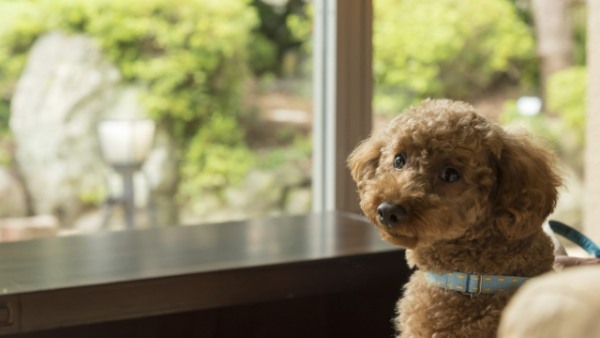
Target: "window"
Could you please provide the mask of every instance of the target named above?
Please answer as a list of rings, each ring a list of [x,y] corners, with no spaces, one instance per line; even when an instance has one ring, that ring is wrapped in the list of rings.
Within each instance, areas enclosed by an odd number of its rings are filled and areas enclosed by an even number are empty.
[[[312,205],[312,40],[313,2],[304,0],[274,1],[214,1],[182,1],[175,7],[168,1],[133,1],[96,0],[92,1],[0,1],[4,25],[0,30],[0,74],[2,147],[0,154],[2,182],[1,227],[13,233],[2,237],[9,240],[46,234],[87,232],[100,228],[104,221],[108,228],[121,228],[126,224],[121,203],[133,196],[136,211],[133,215],[137,226],[204,223],[310,212]],[[97,139],[97,125],[106,120],[140,119],[150,119],[155,123],[154,146],[134,175],[132,184],[123,184],[122,168],[115,169],[104,162]],[[121,132],[127,127],[106,131],[110,141],[127,140]]]
[[[389,120],[408,107],[428,97],[444,97],[468,101],[479,112],[511,128],[526,128],[552,146],[564,163],[566,182],[557,209],[552,217],[579,228],[583,226],[583,198],[586,187],[595,180],[595,156],[593,149],[584,161],[586,101],[586,84],[591,68],[586,68],[586,55],[587,17],[593,10],[588,1],[511,1],[507,0],[450,2],[442,0],[422,2],[375,0],[374,5],[374,19],[373,38],[374,50],[373,67],[374,77],[373,124],[375,129],[385,127]],[[585,214],[593,215],[597,198],[592,192]],[[471,13],[495,13],[475,16]],[[593,140],[593,135],[589,135],[588,142]],[[588,174],[584,179],[584,166]],[[586,221],[590,225],[598,222]],[[594,148],[588,143],[588,150]]]
[[[167,1],[133,1],[97,0],[88,2],[24,1],[1,1],[4,25],[0,32],[0,49],[2,142],[0,175],[5,178],[0,215],[3,241],[53,235],[88,233],[104,227],[120,230],[133,220],[137,226],[202,223],[338,209],[359,212],[357,195],[345,164],[346,158],[358,141],[368,135],[370,128],[371,80],[371,1],[362,0],[341,6],[328,0],[249,1],[227,0],[214,7],[213,1],[183,1],[176,8]],[[98,124],[125,119],[128,125],[140,118],[154,120],[153,147],[129,182],[122,169],[108,166],[98,143]],[[118,129],[106,132],[110,141],[126,141]],[[125,218],[128,208],[121,208],[130,196],[135,211]],[[313,107],[319,111],[312,131]],[[39,83],[53,83],[49,89]],[[124,146],[113,147],[123,153]]]

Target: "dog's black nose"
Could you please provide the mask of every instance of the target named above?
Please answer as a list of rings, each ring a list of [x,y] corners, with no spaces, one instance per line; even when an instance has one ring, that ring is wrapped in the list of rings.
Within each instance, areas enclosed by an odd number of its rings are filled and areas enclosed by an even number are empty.
[[[406,209],[403,206],[387,202],[383,202],[378,206],[377,210],[378,216],[380,221],[389,228],[395,227],[399,225],[406,219],[407,215]]]

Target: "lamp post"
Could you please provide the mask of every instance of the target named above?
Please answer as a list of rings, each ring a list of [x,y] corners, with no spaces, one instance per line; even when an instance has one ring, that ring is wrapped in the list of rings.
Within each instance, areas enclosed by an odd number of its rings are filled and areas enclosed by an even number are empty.
[[[122,203],[124,208],[125,221],[128,229],[132,229],[135,224],[135,200],[133,179],[135,172],[139,170],[151,150],[152,146],[155,129],[155,125],[153,121],[148,119],[108,119],[106,120],[101,120],[98,125],[98,132],[101,150],[105,160],[122,176],[123,186],[123,193],[121,197],[117,198],[110,198],[107,202],[109,211],[115,203]],[[104,222],[105,226],[108,220],[109,213],[106,213]]]
[[[523,96],[518,98],[516,104],[517,104],[517,108],[520,114],[526,116],[535,116],[541,112],[542,105],[542,101],[539,97],[533,96]]]

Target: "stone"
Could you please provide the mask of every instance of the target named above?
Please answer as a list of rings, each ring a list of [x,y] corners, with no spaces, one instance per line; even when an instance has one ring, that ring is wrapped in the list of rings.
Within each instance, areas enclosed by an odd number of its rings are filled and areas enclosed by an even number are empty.
[[[280,207],[283,196],[283,186],[277,179],[277,174],[275,173],[257,169],[253,169],[248,174],[245,180],[245,184],[241,188],[242,192],[239,194],[245,194],[247,201],[245,205],[250,215],[258,216],[274,209]]]
[[[16,156],[30,195],[35,214],[53,214],[59,216],[61,223],[70,225],[85,206],[80,194],[87,189],[95,189],[104,184],[105,166],[99,155],[96,126],[103,110],[114,101],[116,85],[120,82],[120,73],[103,55],[91,38],[80,35],[70,36],[55,31],[39,38],[32,48],[24,71],[17,84],[12,101],[10,127],[17,147]]]
[[[181,213],[182,223],[188,225],[212,222],[218,222],[267,217],[271,217],[289,214],[303,214],[311,212],[312,193],[310,186],[310,178],[297,163],[287,163],[277,168],[270,170],[253,168],[242,181],[235,185],[226,186],[219,189],[200,191],[197,196],[188,201],[182,206]]]
[[[100,152],[97,130],[98,123],[103,119],[117,119],[148,118],[148,112],[141,103],[140,96],[142,88],[122,84],[119,70],[105,58],[102,52],[90,37],[53,32],[42,36],[33,46],[24,71],[18,82],[12,101],[10,125],[17,146],[16,157],[29,192],[34,213],[58,215],[61,225],[72,227],[88,207],[81,197],[86,191],[106,191],[110,197],[120,197],[122,193],[122,179],[105,162]],[[155,224],[177,224],[177,206],[174,198],[179,180],[174,140],[159,126],[155,140],[155,145],[141,171],[136,174],[134,184],[136,204],[140,209],[152,208],[156,219]]]
[[[299,163],[291,162],[282,165],[276,169],[276,177],[278,181],[281,184],[285,186],[299,186],[305,183],[310,182],[310,177],[303,170]]]
[[[59,225],[58,219],[52,215],[37,215],[39,216],[30,217],[8,218],[0,219],[0,241],[18,241],[46,237],[52,237],[58,235]]]
[[[87,234],[98,232],[102,230],[102,223],[104,216],[102,209],[94,209],[89,211],[82,213],[76,220],[72,229],[64,230],[61,235]]]
[[[6,167],[0,167],[0,217],[21,217],[27,215],[27,195],[21,183],[17,178],[13,170]]]
[[[295,188],[289,191],[286,198],[285,205],[284,209],[287,214],[305,214],[311,212],[312,200],[312,193],[310,188],[307,187],[303,188]]]

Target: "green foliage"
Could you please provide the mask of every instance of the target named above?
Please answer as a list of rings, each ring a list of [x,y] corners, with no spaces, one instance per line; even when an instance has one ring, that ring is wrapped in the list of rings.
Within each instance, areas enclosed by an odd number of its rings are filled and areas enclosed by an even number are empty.
[[[311,157],[312,151],[312,138],[306,136],[298,135],[294,139],[291,145],[287,147],[281,147],[275,148],[262,156],[258,167],[270,170],[279,167],[285,163],[298,162]]]
[[[285,63],[284,59],[289,52],[307,53],[309,44],[312,25],[312,8],[306,0],[289,0],[280,5],[272,5],[261,0],[252,0],[251,4],[256,10],[260,19],[259,24],[255,27],[249,48],[251,55],[251,66],[254,73],[260,75],[267,73],[278,75],[283,75]]]
[[[96,185],[96,186],[81,190],[79,193],[79,198],[84,204],[92,206],[97,206],[101,205],[103,201],[107,198],[108,193],[103,185]]]
[[[525,115],[521,114],[518,110],[516,100],[510,100],[505,103],[503,112],[500,116],[499,121],[502,124],[513,128],[526,130],[532,134],[544,139],[554,150],[559,151],[561,147],[560,142],[560,129],[557,123],[553,123],[547,114]]]
[[[12,155],[14,151],[14,144],[11,135],[7,133],[0,133],[0,166],[9,166],[13,164],[13,160]]]
[[[5,124],[8,118],[10,100],[17,78],[23,69],[27,53],[37,37],[46,32],[60,30],[75,34],[87,34],[94,38],[107,56],[120,69],[124,81],[146,89],[143,102],[154,119],[168,130],[178,143],[185,162],[182,168],[185,177],[199,184],[214,184],[235,179],[250,162],[250,155],[239,133],[238,117],[241,113],[241,87],[247,75],[248,43],[252,29],[258,24],[256,12],[249,6],[249,0],[95,0],[91,1],[69,0],[23,0],[11,2],[0,2],[0,114],[0,123]],[[232,135],[218,136],[224,127]],[[196,162],[197,168],[191,168]]]
[[[234,0],[212,1],[188,0],[134,0],[130,1],[110,0],[80,1],[74,0],[20,1],[21,5],[1,10],[13,17],[0,32],[0,63],[7,80],[13,82],[22,69],[26,53],[35,39],[42,33],[57,29],[73,33],[85,33],[94,37],[108,56],[120,69],[126,81],[140,83],[148,88],[147,102],[153,116],[158,120],[165,119],[178,126],[173,129],[184,132],[179,137],[184,139],[193,136],[195,128],[216,109],[236,115],[238,107],[239,87],[245,71],[246,43],[251,27],[256,24],[256,17],[245,1]]]
[[[508,103],[501,117],[501,122],[514,126],[522,127],[526,129],[549,142],[565,163],[576,170],[578,174],[583,175],[583,152],[585,141],[585,128],[587,76],[586,66],[575,66],[552,74],[547,82],[546,113],[533,116],[524,116],[519,114],[514,101]]]
[[[298,6],[298,9],[289,15],[286,20],[286,24],[294,40],[301,42],[301,46],[306,53],[310,53],[312,44],[310,43],[313,27],[314,7],[309,3],[305,3]]]
[[[256,163],[255,155],[243,144],[244,134],[239,127],[237,121],[231,117],[220,114],[213,114],[205,127],[197,133],[191,143],[189,150],[186,154],[182,166],[182,178],[186,182],[181,191],[183,197],[195,196],[201,188],[217,188],[238,182]]]
[[[16,81],[24,66],[26,54],[36,38],[43,29],[42,22],[41,13],[31,13],[32,4],[27,1],[7,1],[5,2],[0,2],[0,33],[0,134],[6,134],[8,131],[8,123],[10,115],[10,102]]]
[[[491,0],[487,1],[471,0],[458,1],[448,0],[415,1],[407,0],[376,0],[375,4],[374,37],[374,75],[377,88],[374,99],[375,111],[394,113],[417,101],[430,96],[445,96],[457,99],[468,99],[494,85],[494,81],[503,76],[520,77],[517,65],[533,60],[534,55],[534,42],[531,30],[519,17],[514,6],[507,0]]]
[[[586,97],[587,83],[587,70],[585,66],[574,66],[553,74],[548,80],[547,87],[547,99],[548,109],[559,114],[566,125],[575,131],[580,138],[580,142],[583,143],[585,132]]]
[[[270,73],[274,73],[277,63],[277,48],[274,42],[273,42],[261,34],[253,34],[250,44],[254,47],[249,50],[250,63],[254,74],[261,75]]]
[[[575,2],[571,3],[571,7],[569,13],[571,18],[570,22],[573,26],[573,32],[575,45],[575,49],[574,53],[575,57],[575,63],[578,65],[586,65],[587,43],[587,29],[588,7],[584,1],[580,2]]]

